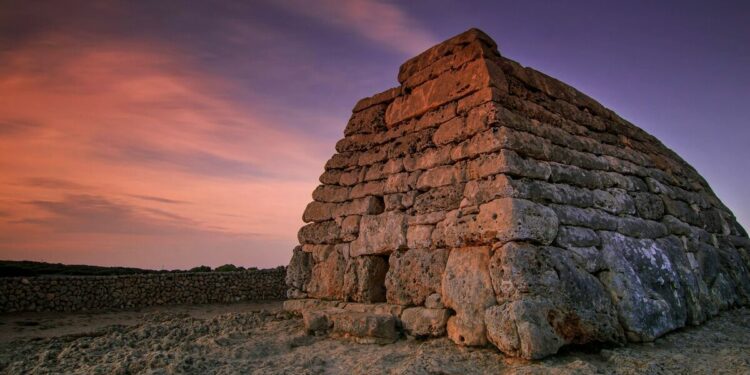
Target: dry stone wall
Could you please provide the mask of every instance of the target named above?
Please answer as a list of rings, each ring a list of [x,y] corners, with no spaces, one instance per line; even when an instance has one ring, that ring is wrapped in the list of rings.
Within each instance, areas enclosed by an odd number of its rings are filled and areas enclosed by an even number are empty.
[[[285,298],[286,288],[284,280],[286,273],[285,266],[273,269],[253,270],[233,272],[170,273],[107,276],[52,276],[0,278],[0,312],[39,311],[80,311],[124,309],[157,305],[223,303],[257,300],[276,300]]]
[[[400,86],[358,102],[332,157],[302,217],[308,224],[299,230],[299,242],[289,266],[289,297],[337,301],[337,310],[348,302],[383,303],[408,309],[396,310],[405,330],[420,336],[445,334],[460,345],[493,345],[510,355],[536,359],[556,352],[563,345],[596,342],[650,341],[674,329],[700,323],[728,307],[750,304],[750,242],[744,229],[696,171],[661,142],[570,86],[500,55],[494,42],[481,31],[471,30],[430,49],[402,65],[398,77]]]

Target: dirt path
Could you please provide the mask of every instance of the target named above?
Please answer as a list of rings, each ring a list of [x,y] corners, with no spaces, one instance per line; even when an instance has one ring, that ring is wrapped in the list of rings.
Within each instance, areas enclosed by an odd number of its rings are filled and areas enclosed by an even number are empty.
[[[606,349],[573,349],[544,361],[530,362],[508,359],[494,349],[470,349],[457,347],[446,339],[419,341],[405,339],[385,346],[355,344],[347,341],[305,336],[300,320],[282,312],[280,302],[224,305],[182,306],[149,308],[136,311],[87,314],[30,314],[0,315],[0,374],[39,373],[120,374],[137,373],[160,374],[182,373],[203,374],[481,374],[509,373],[516,374],[587,374],[591,373],[618,374],[750,374],[750,310],[744,309],[727,312],[703,326],[675,332],[653,343]]]

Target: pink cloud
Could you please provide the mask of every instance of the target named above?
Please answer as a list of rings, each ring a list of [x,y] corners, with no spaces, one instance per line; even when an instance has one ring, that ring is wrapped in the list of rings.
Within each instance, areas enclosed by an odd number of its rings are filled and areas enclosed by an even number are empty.
[[[22,47],[0,54],[5,63],[0,70],[0,93],[14,93],[0,99],[0,192],[0,258],[63,260],[110,265],[116,260],[143,267],[208,264],[208,255],[198,252],[201,245],[220,263],[234,262],[248,266],[285,264],[294,245],[301,214],[320,173],[330,146],[293,131],[279,129],[258,107],[264,103],[236,103],[226,96],[233,84],[187,64],[179,52],[162,45],[111,40],[82,44],[66,38],[48,35]],[[149,257],[132,258],[146,249],[160,252]],[[92,256],[91,248],[103,249]]]

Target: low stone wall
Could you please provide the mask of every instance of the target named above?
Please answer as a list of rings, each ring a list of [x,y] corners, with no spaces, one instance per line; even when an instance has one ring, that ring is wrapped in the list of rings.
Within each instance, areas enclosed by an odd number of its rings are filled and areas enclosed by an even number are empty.
[[[284,280],[286,272],[285,266],[272,269],[254,270],[234,272],[172,273],[107,276],[51,276],[0,278],[0,312],[39,311],[82,311],[135,308],[156,305],[222,303],[256,300],[272,300],[285,299],[286,289]]]

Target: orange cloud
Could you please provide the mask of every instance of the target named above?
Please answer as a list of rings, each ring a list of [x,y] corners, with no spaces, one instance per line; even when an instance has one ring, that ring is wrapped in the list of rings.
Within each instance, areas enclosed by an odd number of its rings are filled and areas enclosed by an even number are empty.
[[[97,263],[157,267],[162,264],[226,263],[231,258],[248,265],[275,265],[285,263],[296,240],[296,230],[301,224],[300,215],[318,178],[329,146],[293,131],[280,129],[258,109],[264,103],[238,103],[226,98],[233,84],[195,68],[179,52],[162,45],[111,40],[84,44],[61,36],[47,36],[0,55],[4,63],[0,69],[0,235],[0,258],[67,261],[91,259]],[[144,254],[145,249],[161,252],[139,258],[127,254]],[[209,253],[217,248],[234,258]],[[103,249],[95,256],[91,255],[94,248]]]

